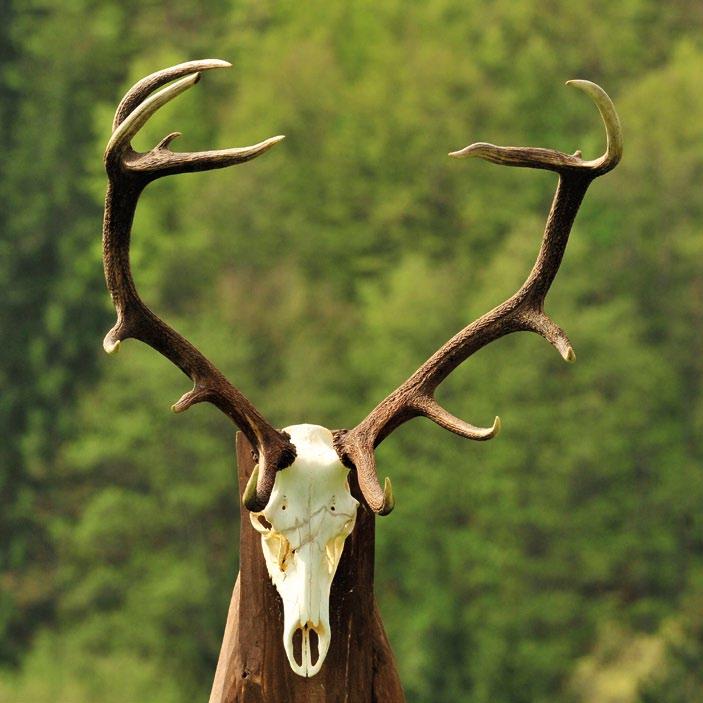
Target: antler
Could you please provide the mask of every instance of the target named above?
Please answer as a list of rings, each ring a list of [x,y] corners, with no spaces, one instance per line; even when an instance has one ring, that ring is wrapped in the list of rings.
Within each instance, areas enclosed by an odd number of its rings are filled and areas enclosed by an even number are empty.
[[[147,76],[134,85],[120,102],[115,115],[112,135],[107,145],[104,158],[109,181],[106,197],[103,231],[104,268],[107,285],[117,312],[117,322],[105,338],[103,345],[107,353],[117,352],[122,339],[135,338],[154,348],[190,377],[195,386],[171,407],[176,412],[182,412],[198,402],[209,401],[234,421],[258,452],[257,484],[247,491],[247,508],[261,510],[266,504],[258,501],[258,496],[269,496],[277,471],[289,466],[295,458],[295,449],[287,435],[273,428],[247,398],[224,377],[222,373],[189,342],[155,315],[139,297],[130,271],[129,248],[132,223],[139,195],[150,182],[167,175],[221,168],[247,161],[257,157],[282,140],[284,136],[276,136],[249,147],[188,153],[171,152],[169,145],[180,133],[170,133],[148,152],[138,153],[132,149],[131,140],[158,109],[199,81],[201,71],[229,67],[229,63],[217,59],[183,63]],[[150,96],[153,91],[175,80],[171,84]]]
[[[339,430],[335,436],[335,445],[342,462],[356,469],[360,486],[370,508],[381,515],[393,510],[394,502],[390,480],[386,477],[383,490],[377,479],[374,448],[399,426],[414,417],[423,416],[455,434],[474,440],[487,440],[498,435],[501,423],[497,416],[491,428],[476,427],[454,416],[438,404],[434,396],[437,387],[453,370],[475,352],[495,340],[513,332],[530,331],[541,335],[555,347],[565,361],[574,362],[575,355],[566,333],[544,313],[544,301],[559,268],[576,214],[591,181],[614,168],[622,156],[622,135],[619,119],[610,98],[598,85],[584,80],[574,80],[567,83],[587,93],[594,100],[604,122],[607,138],[605,155],[593,161],[582,161],[580,150],[571,156],[551,149],[502,147],[478,142],[448,155],[455,158],[478,157],[497,164],[550,170],[559,174],[559,182],[547,221],[541,246],[534,267],[522,287],[510,298],[463,329],[436,352],[409,378],[378,405],[361,423],[351,430]]]

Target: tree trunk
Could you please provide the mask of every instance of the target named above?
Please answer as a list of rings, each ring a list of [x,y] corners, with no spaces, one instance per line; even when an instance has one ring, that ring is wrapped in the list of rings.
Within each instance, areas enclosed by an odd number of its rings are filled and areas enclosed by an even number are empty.
[[[269,578],[263,556],[259,534],[252,528],[247,510],[241,509],[240,554],[240,569],[231,600],[225,632],[209,703],[405,703],[394,660],[373,594],[375,517],[365,505],[353,471],[349,475],[350,491],[360,503],[355,528],[347,540],[331,590],[330,603],[331,644],[321,671],[311,678],[300,677],[290,669],[283,646],[283,605]],[[238,432],[236,441],[240,499],[253,468],[251,444]]]

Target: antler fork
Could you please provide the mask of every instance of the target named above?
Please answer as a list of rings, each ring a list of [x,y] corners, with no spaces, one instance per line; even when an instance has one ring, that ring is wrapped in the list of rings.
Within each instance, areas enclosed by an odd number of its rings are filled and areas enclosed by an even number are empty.
[[[594,101],[604,122],[607,138],[606,153],[597,160],[584,161],[579,151],[571,155],[548,149],[534,148],[501,147],[485,143],[477,143],[450,154],[454,158],[477,157],[502,165],[544,169],[557,172],[559,180],[536,262],[526,281],[513,296],[463,329],[439,349],[409,378],[388,396],[354,429],[338,431],[334,439],[337,451],[345,465],[356,467],[359,483],[368,504],[376,513],[387,514],[392,510],[394,503],[390,480],[386,477],[383,489],[378,482],[373,449],[399,426],[414,417],[423,416],[455,434],[474,440],[487,440],[499,434],[500,421],[497,416],[491,428],[476,427],[454,416],[439,405],[434,396],[437,387],[458,366],[475,352],[498,338],[517,331],[535,332],[549,341],[567,362],[575,361],[575,354],[566,334],[544,311],[545,298],[560,266],[574,219],[590,182],[617,166],[622,154],[622,134],[618,116],[608,95],[596,84],[583,80],[574,80],[567,83],[587,93]]]
[[[266,503],[257,502],[257,496],[269,496],[277,471],[289,466],[295,458],[295,449],[286,434],[275,429],[240,391],[226,380],[223,374],[189,342],[152,312],[139,297],[130,270],[129,247],[133,218],[140,194],[150,182],[167,175],[222,168],[254,159],[282,140],[283,136],[276,136],[249,147],[186,153],[170,151],[169,146],[181,133],[170,133],[148,152],[140,153],[133,150],[130,142],[151,116],[162,106],[198,82],[201,71],[231,66],[226,61],[203,60],[185,63],[151,74],[134,85],[120,102],[115,115],[112,135],[107,145],[104,159],[109,181],[106,197],[103,230],[104,268],[107,285],[117,312],[117,322],[105,338],[103,345],[108,353],[116,352],[122,340],[135,338],[154,348],[178,367],[193,381],[194,387],[171,407],[179,413],[196,403],[207,401],[213,404],[234,421],[258,452],[258,466],[256,491],[249,501],[253,509],[262,509]],[[152,95],[153,91],[170,84]]]

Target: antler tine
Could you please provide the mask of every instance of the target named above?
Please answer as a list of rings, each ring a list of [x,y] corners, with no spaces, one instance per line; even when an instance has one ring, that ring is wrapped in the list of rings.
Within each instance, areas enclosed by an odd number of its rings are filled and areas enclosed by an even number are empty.
[[[570,80],[565,83],[588,94],[594,101],[600,113],[605,127],[607,142],[606,152],[599,158],[591,161],[582,161],[580,152],[570,155],[552,149],[515,147],[502,147],[487,143],[476,143],[448,155],[455,158],[477,157],[501,165],[543,169],[563,173],[573,171],[582,173],[591,172],[593,178],[612,170],[619,162],[622,156],[623,141],[620,121],[611,99],[601,87],[587,80]]]
[[[116,110],[112,127],[114,131],[119,125],[134,109],[140,103],[155,90],[174,80],[181,78],[187,75],[213,69],[231,67],[231,63],[217,59],[207,59],[185,62],[153,73],[141,79],[130,88],[120,102]]]
[[[208,60],[184,63],[147,76],[130,89],[121,102],[115,116],[113,132],[105,151],[105,165],[109,180],[106,198],[103,231],[104,266],[107,285],[117,312],[117,322],[106,336],[103,345],[108,353],[116,352],[122,340],[129,338],[139,339],[159,352],[190,377],[195,386],[171,407],[176,412],[182,412],[194,404],[206,401],[212,403],[234,421],[256,449],[258,456],[257,486],[250,493],[246,506],[253,510],[263,509],[268,501],[276,471],[288,467],[295,459],[295,449],[286,434],[273,428],[247,398],[224,378],[222,373],[189,342],[152,312],[140,298],[132,277],[129,256],[131,229],[139,196],[148,183],[169,174],[220,168],[250,160],[263,153],[284,137],[274,137],[249,147],[189,153],[174,153],[167,148],[180,133],[171,133],[149,152],[139,153],[132,149],[131,140],[158,109],[196,83],[200,76],[199,71],[230,66],[226,61]],[[150,96],[153,91],[174,80],[174,82]]]
[[[460,331],[431,356],[415,373],[375,407],[361,423],[351,430],[339,430],[335,436],[335,447],[345,465],[356,467],[362,492],[370,508],[379,514],[388,514],[395,502],[387,490],[381,489],[375,469],[374,448],[399,426],[414,417],[423,416],[455,434],[474,440],[487,440],[497,435],[501,425],[498,417],[490,428],[478,428],[457,418],[439,405],[434,396],[437,386],[459,365],[480,348],[501,337],[517,331],[532,331],[542,336],[554,346],[565,361],[574,362],[575,355],[567,335],[544,311],[544,301],[561,263],[573,222],[589,185],[593,179],[613,169],[622,157],[622,133],[618,116],[608,95],[596,84],[583,80],[567,82],[590,95],[598,108],[605,126],[607,141],[606,152],[597,160],[583,161],[580,152],[570,155],[551,149],[523,147],[501,147],[486,143],[476,143],[448,155],[456,158],[477,157],[502,165],[551,170],[559,174],[559,181],[535,264],[525,282],[513,296]],[[386,478],[385,489],[391,488]]]

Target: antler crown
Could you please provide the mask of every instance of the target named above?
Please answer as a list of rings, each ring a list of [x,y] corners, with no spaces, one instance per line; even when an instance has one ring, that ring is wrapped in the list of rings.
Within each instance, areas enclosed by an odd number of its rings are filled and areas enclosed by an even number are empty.
[[[153,313],[140,299],[130,270],[129,249],[133,217],[140,194],[149,182],[166,175],[222,168],[254,159],[282,140],[283,136],[272,137],[252,146],[200,152],[173,152],[169,146],[181,133],[171,132],[147,153],[135,152],[130,141],[157,110],[198,82],[202,71],[231,66],[226,62],[212,59],[184,63],[152,74],[137,82],[125,95],[117,109],[105,154],[105,165],[109,177],[103,231],[105,277],[117,314],[117,322],[104,339],[104,349],[109,353],[116,352],[122,340],[135,337],[158,351],[190,377],[195,386],[172,407],[178,413],[199,402],[209,401],[231,418],[256,448],[259,463],[244,494],[244,505],[255,512],[264,508],[273,488],[276,471],[289,467],[297,455],[289,437],[272,426],[251,402],[195,347]],[[343,463],[356,469],[359,485],[370,508],[378,514],[388,514],[395,504],[389,478],[379,485],[373,449],[403,423],[420,415],[465,438],[481,441],[497,436],[501,426],[498,416],[490,427],[477,427],[452,415],[435,400],[436,389],[456,367],[478,350],[497,339],[513,332],[528,331],[541,335],[555,347],[565,361],[574,362],[575,354],[566,333],[544,311],[545,299],[560,266],[576,214],[591,181],[616,167],[622,155],[622,129],[612,101],[600,86],[582,79],[567,82],[592,97],[604,122],[607,140],[606,152],[597,160],[583,160],[579,151],[571,155],[547,148],[503,147],[479,142],[449,154],[453,158],[476,157],[502,165],[551,170],[560,176],[537,257],[529,276],[514,295],[455,334],[353,429],[335,432],[335,448]]]

